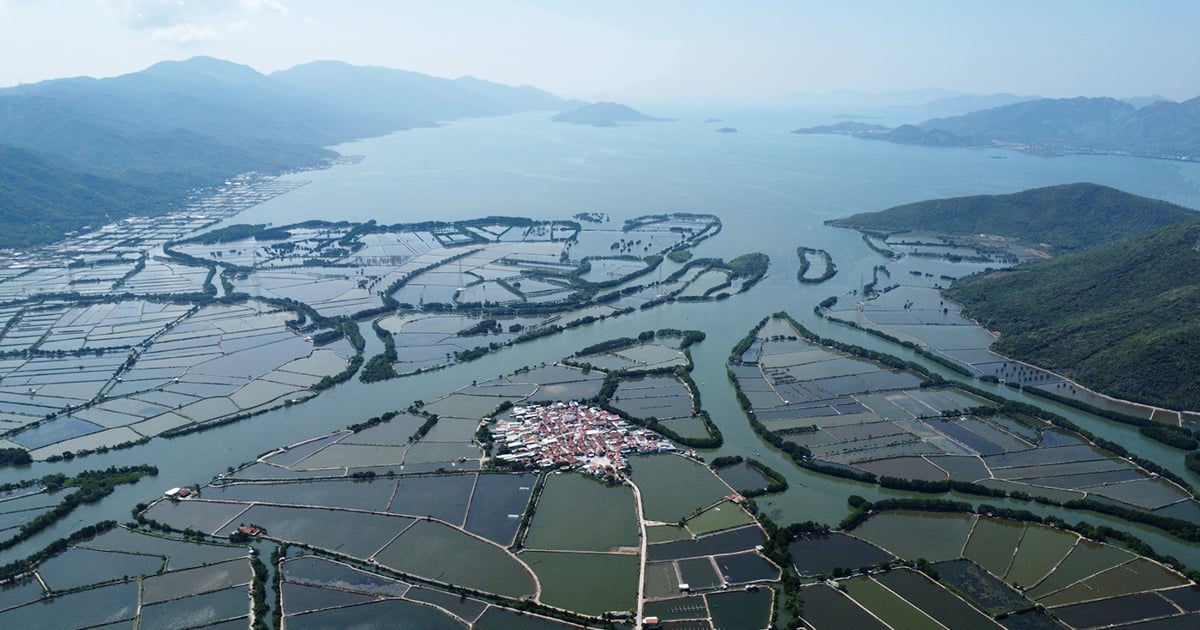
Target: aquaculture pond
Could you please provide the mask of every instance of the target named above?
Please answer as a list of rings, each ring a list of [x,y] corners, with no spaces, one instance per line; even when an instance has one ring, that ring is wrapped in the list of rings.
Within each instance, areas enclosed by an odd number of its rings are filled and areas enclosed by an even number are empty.
[[[873,545],[853,536],[841,533],[807,535],[792,542],[788,548],[789,555],[798,572],[802,575],[831,574],[836,568],[851,569],[876,565],[882,562],[890,562],[894,556]]]
[[[449,583],[515,598],[534,594],[536,589],[527,567],[501,547],[442,524],[428,521],[418,521],[374,556],[379,563],[404,573],[411,573],[436,582]]]
[[[253,576],[247,547],[205,544],[117,527],[92,538],[80,540],[44,560],[35,568],[35,580],[18,581],[15,588],[4,589],[0,604],[0,623],[7,627],[44,627],[47,614],[53,615],[55,627],[89,627],[113,623],[142,624],[146,627],[196,627],[224,620],[239,619],[244,627],[249,614],[248,590]]]
[[[731,493],[731,489],[703,465],[684,457],[672,456],[642,456],[630,458],[631,481],[637,485],[642,495],[644,517],[649,521],[673,523],[690,516],[718,502]]]
[[[884,572],[870,577],[947,627],[974,627],[979,621],[969,613],[970,607],[938,589],[945,587],[992,617],[1001,618],[1042,605],[1052,618],[1061,610],[1082,620],[1110,607],[1118,617],[1143,619],[1132,605],[1142,601],[1152,610],[1175,590],[1191,584],[1184,576],[1169,567],[1119,547],[1086,539],[1075,533],[1040,524],[961,514],[890,511],[871,516],[851,533],[896,554],[900,559],[933,561],[932,572],[939,585],[916,573]],[[861,595],[849,591],[858,602],[887,621],[888,615],[912,615],[870,586],[866,577],[855,578]],[[1174,607],[1164,614],[1167,625],[1182,623],[1188,610]],[[1048,616],[1020,616],[1020,624],[1053,623]],[[795,554],[798,563],[810,561],[811,554]],[[904,621],[905,628],[922,622]],[[1086,602],[1095,608],[1079,607]]]
[[[718,470],[718,475],[731,487],[740,491],[764,489],[770,484],[771,480],[756,467],[746,462],[742,462],[731,466],[724,467]]]
[[[774,590],[766,587],[747,591],[709,594],[705,596],[710,614],[713,628],[768,628],[772,610]]]
[[[869,577],[863,576],[842,581],[848,594],[858,603],[890,626],[918,630],[939,630],[942,626],[931,617]]]
[[[304,627],[326,627],[330,624],[344,623],[359,628],[360,613],[370,627],[396,627],[388,624],[388,614],[407,614],[406,618],[397,623],[428,623],[433,627],[483,627],[479,620],[485,615],[496,619],[495,606],[486,601],[443,590],[424,584],[411,584],[375,573],[378,568],[358,569],[339,561],[306,555],[284,559],[283,607],[289,628],[294,621]],[[424,608],[409,608],[413,604],[419,604]],[[398,627],[425,627],[402,625]],[[417,610],[420,614],[408,614]]]
[[[628,486],[607,486],[595,479],[578,474],[552,474],[547,477],[536,507],[533,520],[524,540],[524,548],[531,549],[605,552],[638,546],[638,528],[633,495]]]
[[[851,468],[877,476],[933,482],[962,481],[1010,492],[1018,491],[1059,501],[1097,497],[1145,510],[1182,509],[1197,503],[1189,490],[1094,444],[1081,435],[1032,416],[999,412],[995,403],[961,388],[921,385],[928,377],[911,369],[900,369],[816,343],[787,316],[774,316],[753,331],[752,341],[730,365],[731,376],[750,407],[746,410],[762,428],[802,448],[819,462]]]
[[[608,611],[631,610],[636,607],[639,558],[636,554],[618,554],[524,551],[519,556],[536,574],[541,585],[540,602],[596,616]]]

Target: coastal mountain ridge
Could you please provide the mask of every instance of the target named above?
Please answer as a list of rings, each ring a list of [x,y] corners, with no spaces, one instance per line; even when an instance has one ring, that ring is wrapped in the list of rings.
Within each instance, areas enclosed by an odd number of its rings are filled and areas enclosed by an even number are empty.
[[[181,61],[163,61],[139,72],[103,79],[76,77],[0,89],[0,145],[11,157],[0,169],[0,248],[46,243],[95,220],[97,213],[116,219],[133,214],[154,214],[171,210],[194,189],[217,185],[242,172],[274,173],[317,166],[337,155],[326,146],[465,117],[563,109],[569,102],[530,86],[511,87],[466,76],[451,80],[400,70],[320,61],[265,75],[247,66],[208,57],[197,57]],[[46,221],[29,221],[40,214]]]
[[[1200,97],[1180,102],[1146,99],[1150,103],[1140,107],[1118,99],[1103,97],[1077,97],[1072,98],[1027,100],[956,116],[930,119],[915,125],[908,125],[893,129],[856,129],[838,125],[800,129],[795,133],[829,133],[908,144],[935,146],[984,146],[997,145],[1037,154],[1104,153],[1175,159],[1200,160]]]

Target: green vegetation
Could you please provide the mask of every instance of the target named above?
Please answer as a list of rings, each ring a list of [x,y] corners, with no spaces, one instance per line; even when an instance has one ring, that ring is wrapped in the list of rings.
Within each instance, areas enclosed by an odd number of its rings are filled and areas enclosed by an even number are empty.
[[[1172,447],[1183,450],[1196,450],[1200,444],[1191,432],[1183,428],[1167,425],[1147,425],[1139,428],[1139,432],[1143,435],[1157,441]]]
[[[393,367],[393,361],[385,353],[371,357],[364,365],[359,378],[364,383],[371,383],[397,378],[399,375]]]
[[[1092,389],[1125,399],[1177,409],[1200,409],[1200,341],[1200,282],[1193,271],[1200,267],[1200,217],[1153,232],[1052,260],[1018,266],[1014,272],[975,275],[957,281],[946,294],[964,305],[964,313],[1003,335],[992,348],[1000,353],[1065,374]]]
[[[360,381],[367,383],[377,382],[399,377],[393,366],[398,359],[394,336],[380,325],[378,321],[373,321],[372,327],[377,336],[381,339],[385,346],[384,352],[369,359],[366,363],[360,376]]]
[[[5,466],[18,466],[27,465],[32,463],[32,458],[26,450],[19,448],[0,448],[0,467]]]
[[[266,630],[270,627],[265,616],[271,610],[266,600],[266,585],[269,574],[267,567],[257,555],[251,557],[251,565],[253,573],[253,579],[251,587],[253,620],[252,626],[253,630]]]
[[[1162,201],[1145,198],[1107,187],[1088,183],[1077,183],[1028,190],[1006,195],[986,195],[932,200],[898,206],[878,212],[863,213],[827,222],[835,226],[890,233],[916,231],[955,235],[987,234],[1012,238],[1029,243],[1047,245],[1055,252],[1077,250],[1114,241],[1185,220],[1197,214],[1192,210]]]
[[[384,412],[383,414],[377,415],[371,418],[346,427],[349,430],[357,433],[371,427],[381,425],[385,422],[389,422],[398,415],[400,415],[400,412]]]
[[[733,259],[724,267],[731,271],[733,279],[744,278],[742,292],[758,282],[766,274],[769,264],[769,258],[766,254],[757,252],[740,255]]]
[[[284,229],[276,228],[269,228],[263,224],[252,225],[246,224],[238,224],[211,231],[181,242],[185,243],[216,244],[248,239],[253,239],[259,241],[269,241],[274,240],[281,241],[290,238],[291,233]]]
[[[740,455],[735,455],[731,456],[720,456],[715,458],[709,462],[710,467],[716,470],[736,465],[742,463],[745,459]]]
[[[491,334],[489,333],[500,332],[502,328],[501,324],[496,319],[483,319],[469,327],[458,332],[457,336],[464,337]]]
[[[103,470],[85,470],[72,477],[59,473],[50,474],[41,478],[40,482],[49,493],[75,488],[75,492],[65,495],[55,507],[26,522],[12,537],[0,542],[0,551],[8,549],[28,539],[66,517],[80,505],[94,503],[109,495],[119,485],[135,483],[143,477],[149,475],[157,475],[158,471],[157,467],[146,465],[117,467],[113,466]]]
[[[638,339],[627,337],[621,337],[600,342],[590,345],[575,353],[575,356],[583,356],[611,351],[630,347],[639,343]],[[646,331],[650,333],[650,339],[653,340],[653,331]]]
[[[0,144],[0,247],[29,247],[59,240],[66,232],[79,229],[83,225],[99,226],[113,219],[134,214],[152,214],[175,205],[174,197],[183,191],[165,190],[129,181],[121,177],[113,177],[77,170],[73,166],[52,160],[43,155]]]
[[[673,262],[681,264],[688,262],[693,256],[691,249],[675,249],[667,252],[667,258]]]

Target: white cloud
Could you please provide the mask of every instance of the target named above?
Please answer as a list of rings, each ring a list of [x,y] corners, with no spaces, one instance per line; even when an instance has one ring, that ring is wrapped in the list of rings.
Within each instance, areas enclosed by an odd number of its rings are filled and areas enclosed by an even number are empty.
[[[178,24],[173,26],[154,29],[150,37],[155,41],[162,42],[185,47],[196,46],[220,39],[220,34],[214,30],[190,24]]]
[[[279,0],[103,0],[116,11],[125,25],[134,30],[150,30],[156,33],[162,29],[209,21],[214,18],[225,17],[239,22],[251,15],[269,13],[280,15],[290,15],[290,10]]]
[[[107,4],[115,8],[125,25],[135,30],[149,30],[154,31],[183,24],[198,16],[211,13],[214,9],[223,11],[225,3],[221,1],[209,2],[190,2],[186,0],[108,0]]]
[[[289,10],[283,3],[278,0],[238,0],[238,5],[243,9],[254,11],[269,11],[278,13],[282,15],[286,15],[291,14]]]
[[[105,5],[116,14],[125,27],[137,31],[149,32],[152,42],[188,47],[201,45],[221,38],[223,33],[233,33],[245,30],[253,24],[269,15],[280,16],[290,15],[290,9],[280,0],[102,0]]]

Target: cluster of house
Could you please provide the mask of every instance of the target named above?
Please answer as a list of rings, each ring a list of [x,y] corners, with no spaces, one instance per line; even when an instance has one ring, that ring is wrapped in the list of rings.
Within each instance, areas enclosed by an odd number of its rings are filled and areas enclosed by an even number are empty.
[[[509,418],[496,421],[491,433],[496,443],[506,445],[508,452],[496,456],[498,460],[531,467],[579,470],[599,476],[617,477],[627,469],[627,456],[631,454],[647,454],[677,450],[673,444],[653,431],[627,423],[617,415],[596,407],[582,406],[573,401],[569,403],[558,402],[547,405],[517,406],[512,408]]]

